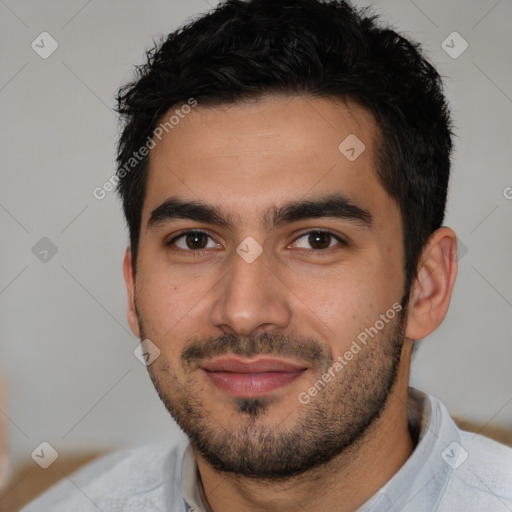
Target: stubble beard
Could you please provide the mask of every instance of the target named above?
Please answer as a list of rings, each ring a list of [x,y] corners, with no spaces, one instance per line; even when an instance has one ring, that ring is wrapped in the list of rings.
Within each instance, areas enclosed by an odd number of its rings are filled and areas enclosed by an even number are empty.
[[[233,398],[231,402],[239,420],[236,424],[222,425],[221,420],[208,415],[204,402],[209,397],[200,397],[195,391],[193,372],[187,375],[186,382],[181,382],[161,355],[148,369],[153,385],[166,408],[189,439],[195,450],[216,470],[262,480],[285,480],[305,473],[328,463],[344,452],[348,453],[362,441],[383,412],[397,378],[404,335],[406,312],[403,308],[389,324],[364,346],[342,370],[306,404],[301,404],[295,394],[289,399],[297,402],[296,419],[291,427],[286,427],[272,422],[272,411],[280,405],[272,395],[253,398]],[[313,364],[314,376],[305,386],[304,392],[316,382],[333,366],[334,360],[331,350],[311,338],[301,339],[266,334],[245,340],[228,335],[210,340],[196,340],[188,344],[180,360],[185,368],[190,361],[231,353],[247,356],[265,354],[279,357],[292,355]],[[145,339],[142,319],[139,313],[140,338]]]

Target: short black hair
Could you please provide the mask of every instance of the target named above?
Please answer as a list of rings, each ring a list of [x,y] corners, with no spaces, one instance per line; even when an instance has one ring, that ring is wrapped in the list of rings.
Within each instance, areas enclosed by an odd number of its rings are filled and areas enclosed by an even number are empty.
[[[147,63],[137,67],[137,79],[119,89],[117,110],[124,124],[118,147],[118,188],[128,226],[135,270],[148,170],[148,155],[134,160],[133,155],[150,140],[159,121],[172,107],[189,103],[191,99],[199,104],[213,106],[260,98],[269,94],[303,95],[314,97],[349,99],[369,109],[375,117],[379,133],[376,149],[377,174],[384,188],[398,203],[402,216],[406,287],[416,275],[419,257],[431,234],[442,225],[446,203],[453,135],[448,105],[443,93],[443,83],[439,74],[424,56],[420,45],[407,39],[389,27],[380,26],[378,16],[366,9],[357,9],[345,0],[227,0],[205,15],[182,26],[147,52]]]

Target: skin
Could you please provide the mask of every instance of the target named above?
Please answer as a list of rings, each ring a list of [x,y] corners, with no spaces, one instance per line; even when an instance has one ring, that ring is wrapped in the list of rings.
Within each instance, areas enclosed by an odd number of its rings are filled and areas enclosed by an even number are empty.
[[[364,503],[398,471],[415,448],[407,426],[406,407],[412,340],[422,339],[438,327],[447,311],[456,274],[456,236],[449,227],[434,232],[423,252],[402,327],[397,316],[309,404],[301,404],[296,397],[312,386],[332,359],[345,354],[354,339],[404,297],[404,261],[401,216],[397,203],[388,195],[377,178],[374,155],[376,124],[370,112],[353,103],[330,99],[274,96],[250,103],[194,109],[152,149],[146,195],[143,209],[136,277],[129,248],[125,254],[124,271],[129,300],[128,321],[136,337],[152,339],[162,353],[148,369],[161,398],[180,423],[191,416],[209,430],[212,447],[217,439],[230,440],[231,453],[261,445],[261,433],[283,436],[301,425],[301,418],[320,410],[333,425],[305,425],[319,434],[340,422],[343,428],[337,434],[342,450],[325,463],[287,477],[268,479],[218,470],[196,447],[195,454],[207,504],[212,511],[297,510],[298,505],[309,511],[332,509],[351,512]],[[309,367],[298,379],[273,391],[248,412],[240,401],[215,387],[196,364],[183,363],[182,354],[189,346],[201,346],[209,358],[213,344],[227,335],[231,341],[218,345],[224,354],[246,340],[256,340],[249,355],[262,352],[263,345],[257,343],[265,333],[271,336],[268,348],[273,355],[285,356],[285,347],[275,342],[280,335],[297,347],[297,358]],[[263,223],[266,210],[292,200],[323,197],[336,190],[372,215],[371,228],[348,219],[325,217],[300,220],[271,228]],[[232,229],[187,219],[175,219],[148,226],[151,212],[172,196],[188,201],[201,201],[221,207],[232,217]],[[183,238],[172,245],[165,245],[186,229],[206,231],[211,238],[203,252],[190,249]],[[349,134],[355,134],[367,147],[358,158],[350,162],[337,148]],[[325,229],[349,242],[345,245],[332,238],[324,252],[308,244],[308,232]],[[235,250],[249,235],[257,241],[264,251],[249,264]],[[363,406],[366,399],[380,393],[385,397],[375,418]],[[346,437],[353,418],[370,423],[350,441]],[[318,363],[299,347],[320,347]],[[398,347],[397,374],[393,374],[392,347]],[[392,387],[385,389],[385,378],[392,378]]]

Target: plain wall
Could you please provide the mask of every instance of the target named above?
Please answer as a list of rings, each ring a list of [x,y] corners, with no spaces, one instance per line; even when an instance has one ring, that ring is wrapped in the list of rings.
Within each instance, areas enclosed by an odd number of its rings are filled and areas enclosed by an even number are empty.
[[[159,400],[144,367],[132,354],[139,341],[130,333],[126,320],[126,297],[121,265],[128,238],[119,202],[113,191],[103,200],[95,199],[92,192],[113,174],[118,119],[112,110],[116,89],[133,76],[133,65],[143,63],[143,51],[152,46],[152,39],[172,31],[187,18],[211,8],[204,0],[170,1],[36,1],[0,2],[1,73],[0,77],[1,163],[0,212],[1,236],[0,303],[0,370],[8,384],[9,402],[6,407],[14,465],[28,464],[32,450],[45,439],[59,451],[113,448],[178,437],[179,431]],[[511,2],[493,0],[436,2],[396,0],[379,0],[372,5],[399,31],[419,41],[444,78],[457,133],[446,224],[455,229],[464,245],[451,308],[441,328],[422,342],[412,366],[411,384],[442,399],[453,413],[484,424],[490,422],[512,428],[512,278],[510,270],[512,250],[512,152],[512,63]],[[30,47],[42,31],[48,31],[60,46],[49,58],[43,59]],[[454,31],[460,33],[470,47],[455,60],[440,45]],[[58,251],[44,263],[32,252],[36,242],[42,244],[46,236]]]

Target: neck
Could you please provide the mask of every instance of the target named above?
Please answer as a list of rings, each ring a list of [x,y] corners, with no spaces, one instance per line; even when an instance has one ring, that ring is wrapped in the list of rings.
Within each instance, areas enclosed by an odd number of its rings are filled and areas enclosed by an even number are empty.
[[[374,495],[381,487],[385,485],[406,461],[414,450],[414,445],[408,427],[406,406],[408,389],[410,349],[409,342],[405,341],[399,373],[382,414],[371,426],[363,437],[342,453],[327,464],[286,480],[274,483],[241,476],[216,472],[196,451],[195,454],[207,504],[211,512],[218,512],[230,509],[240,512],[267,511],[291,512],[296,511],[298,506],[311,512],[333,509],[341,512],[353,512]]]

